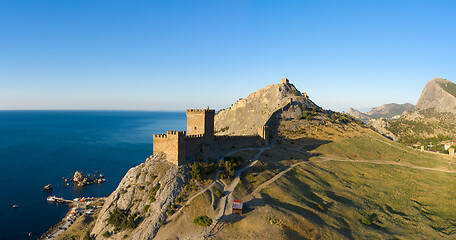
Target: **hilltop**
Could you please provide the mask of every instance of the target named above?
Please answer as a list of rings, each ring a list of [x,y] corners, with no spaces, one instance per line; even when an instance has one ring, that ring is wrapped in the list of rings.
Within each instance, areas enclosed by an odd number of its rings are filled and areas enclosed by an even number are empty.
[[[244,99],[240,99],[230,107],[222,110],[217,113],[215,117],[215,129],[217,134],[222,135],[238,135],[253,134],[257,132],[257,128],[265,124],[270,118],[273,113],[287,104],[290,98],[292,99],[294,105],[304,106],[306,108],[320,108],[309,99],[306,93],[301,93],[293,84],[289,83],[289,79],[282,79],[281,83],[269,85],[251,94]]]

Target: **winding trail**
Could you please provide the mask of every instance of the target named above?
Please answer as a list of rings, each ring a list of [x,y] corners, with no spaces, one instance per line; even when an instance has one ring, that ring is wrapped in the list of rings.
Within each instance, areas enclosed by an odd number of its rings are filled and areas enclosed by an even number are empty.
[[[214,235],[222,229],[224,224],[221,220],[232,212],[228,210],[232,208],[233,197],[232,193],[240,181],[240,176],[243,172],[256,164],[259,158],[264,151],[274,148],[275,146],[271,145],[263,148],[245,148],[236,150],[223,155],[228,156],[241,151],[250,150],[259,150],[259,151],[248,165],[235,172],[235,177],[229,184],[218,178],[209,186],[201,190],[196,194],[187,200],[184,206],[186,206],[195,198],[211,188],[214,184],[219,183],[224,187],[225,196],[220,199],[219,206],[219,211],[215,216],[212,225],[206,228],[204,232],[198,235],[188,236],[183,239],[196,239],[194,238],[205,239]],[[295,163],[284,170],[278,173],[273,177],[267,181],[261,184],[242,200],[245,201],[260,197],[259,192],[273,183],[285,174],[297,166],[310,163],[329,162],[329,161],[338,162],[365,163],[380,165],[392,165],[427,171],[432,171],[448,173],[456,173],[456,171],[436,168],[418,166],[411,164],[402,162],[378,160],[357,160],[332,157],[323,157],[319,156],[312,159],[312,160]],[[294,148],[290,148],[287,150],[295,151],[310,155],[309,152],[301,149]],[[182,211],[183,207],[179,209],[178,213]],[[177,215],[176,213],[173,217]]]
[[[313,160],[309,162],[322,162],[335,161],[340,162],[369,163],[379,165],[394,165],[411,168],[413,169],[424,170],[441,172],[448,173],[456,173],[456,171],[449,170],[443,169],[426,167],[418,166],[411,164],[400,162],[385,161],[379,160],[362,160],[344,159],[340,159],[325,157],[317,157],[322,160]]]

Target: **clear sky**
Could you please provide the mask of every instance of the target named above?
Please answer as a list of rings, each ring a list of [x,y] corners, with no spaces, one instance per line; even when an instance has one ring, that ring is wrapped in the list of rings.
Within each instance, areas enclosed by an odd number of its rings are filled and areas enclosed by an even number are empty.
[[[351,106],[363,110],[386,103],[416,103],[426,82],[437,76],[456,82],[455,54],[456,50],[456,1],[327,1],[323,0],[307,1],[246,0],[208,1],[129,1],[61,0],[39,1],[1,0],[0,5],[0,109],[71,109],[182,110],[186,108],[200,108],[209,105],[217,109],[229,106],[238,99],[269,84],[278,83],[282,77],[287,77],[300,90],[307,93],[314,102],[326,109],[345,111]]]

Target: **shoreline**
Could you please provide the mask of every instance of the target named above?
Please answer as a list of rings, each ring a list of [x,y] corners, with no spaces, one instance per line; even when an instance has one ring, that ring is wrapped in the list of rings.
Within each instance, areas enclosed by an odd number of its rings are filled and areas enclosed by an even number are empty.
[[[69,209],[61,221],[56,224],[52,226],[37,239],[39,240],[43,240],[51,238],[53,239],[57,238],[60,234],[64,233],[78,221],[82,216],[91,215],[97,213],[104,203],[106,197],[102,197],[98,198],[76,198],[70,203],[66,203]]]

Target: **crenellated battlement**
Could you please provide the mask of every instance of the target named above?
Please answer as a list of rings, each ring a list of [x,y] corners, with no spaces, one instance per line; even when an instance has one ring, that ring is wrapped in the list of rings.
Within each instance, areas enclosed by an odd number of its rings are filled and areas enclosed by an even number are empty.
[[[201,138],[205,136],[202,134],[194,134],[192,135],[187,135],[187,138]]]
[[[213,109],[188,109],[187,108],[186,113],[214,113],[215,115],[215,110]]]
[[[186,131],[176,131],[170,130],[172,131],[167,131],[166,135],[167,134],[168,135],[172,135],[185,136],[186,135]]]
[[[153,138],[167,138],[167,134],[153,134]]]

